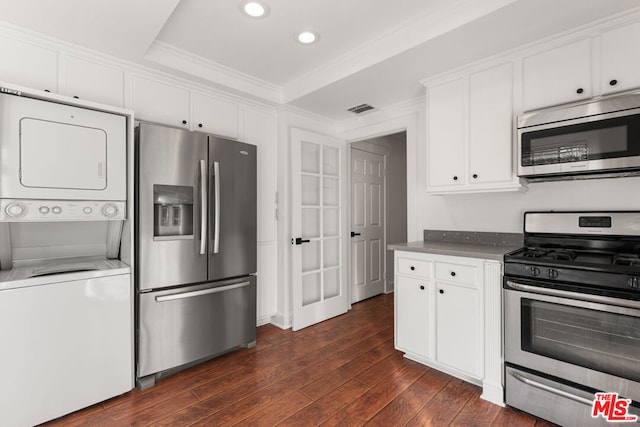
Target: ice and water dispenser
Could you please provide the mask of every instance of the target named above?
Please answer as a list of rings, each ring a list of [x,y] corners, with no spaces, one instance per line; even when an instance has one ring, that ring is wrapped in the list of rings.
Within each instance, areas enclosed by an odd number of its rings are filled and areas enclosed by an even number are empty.
[[[194,234],[193,225],[194,197],[194,187],[184,186],[154,185],[154,240],[192,239]]]

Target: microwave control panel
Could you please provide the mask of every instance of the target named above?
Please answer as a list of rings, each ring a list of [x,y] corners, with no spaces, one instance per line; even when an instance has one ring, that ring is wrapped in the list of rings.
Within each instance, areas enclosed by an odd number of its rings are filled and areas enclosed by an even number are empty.
[[[119,201],[80,201],[58,200],[36,200],[14,199],[0,199],[0,222],[45,222],[68,221],[124,220],[126,216],[126,203]]]

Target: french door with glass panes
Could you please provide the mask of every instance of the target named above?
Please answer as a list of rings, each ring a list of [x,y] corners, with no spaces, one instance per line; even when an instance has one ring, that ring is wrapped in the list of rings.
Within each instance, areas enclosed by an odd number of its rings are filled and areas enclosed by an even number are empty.
[[[293,330],[298,330],[346,312],[348,308],[347,282],[345,225],[346,221],[345,211],[346,203],[345,179],[346,169],[345,157],[346,147],[344,142],[330,137],[298,129],[293,129],[291,135],[292,239]]]

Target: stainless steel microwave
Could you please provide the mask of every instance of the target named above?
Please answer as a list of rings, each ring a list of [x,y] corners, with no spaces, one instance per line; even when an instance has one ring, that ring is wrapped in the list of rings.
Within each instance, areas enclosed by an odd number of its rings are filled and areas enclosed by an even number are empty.
[[[622,95],[560,107],[540,110],[524,114],[518,117],[518,176],[530,179],[560,179],[564,177],[580,177],[586,174],[597,176],[603,174],[614,176],[640,174],[640,91],[629,94]]]

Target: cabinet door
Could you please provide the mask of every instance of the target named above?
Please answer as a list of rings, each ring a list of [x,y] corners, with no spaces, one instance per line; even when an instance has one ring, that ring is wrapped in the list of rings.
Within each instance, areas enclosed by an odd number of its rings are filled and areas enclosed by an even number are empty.
[[[591,80],[591,39],[586,39],[547,51],[524,59],[523,67],[524,105],[524,111],[540,108],[546,106],[560,104],[592,97]]]
[[[428,347],[429,315],[430,311],[429,306],[430,295],[433,290],[431,281],[400,276],[396,276],[396,308],[395,312],[396,320],[395,330],[396,332],[396,347],[400,350],[418,355],[424,357],[428,357]]]
[[[132,108],[135,112],[136,118],[182,128],[189,128],[189,93],[187,90],[149,79],[134,75],[132,79]]]
[[[466,373],[476,378],[481,378],[483,369],[483,324],[480,309],[480,291],[474,287],[438,282],[436,286],[436,361]]]
[[[215,98],[197,93],[192,93],[192,106],[193,118],[192,129],[210,133],[235,139],[239,139],[239,104]]]
[[[63,90],[66,95],[113,106],[124,107],[124,83],[123,72],[115,68],[108,67],[97,63],[70,56],[64,59],[64,83]]]
[[[24,86],[35,89],[57,92],[58,88],[58,56],[57,52],[34,45],[9,38],[0,37],[0,52],[2,52],[2,59],[0,62],[0,81]]]
[[[427,158],[428,168],[428,183],[430,187],[461,185],[465,182],[464,165],[464,138],[465,134],[464,105],[464,79],[459,79],[437,86],[429,88],[427,95],[428,103],[427,110],[428,142]]]
[[[469,180],[471,184],[478,183],[504,182],[512,180],[512,154],[513,78],[512,64],[508,63],[498,67],[475,73],[470,76],[469,97]]]
[[[640,42],[640,22],[629,25],[606,32],[602,34],[602,92],[605,94],[640,87]]]

